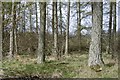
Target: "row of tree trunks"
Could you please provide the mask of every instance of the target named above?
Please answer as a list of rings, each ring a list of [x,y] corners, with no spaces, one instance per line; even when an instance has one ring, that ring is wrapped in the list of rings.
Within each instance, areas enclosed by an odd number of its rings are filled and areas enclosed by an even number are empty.
[[[13,59],[11,58],[14,57],[18,52],[17,45],[18,47],[17,38],[17,31],[16,18],[16,6],[17,4],[13,2],[12,3],[12,11],[11,15],[14,16],[10,19],[12,20],[12,25],[10,31],[10,48],[8,56],[9,60]]]
[[[111,54],[111,58],[115,58],[116,54],[116,43],[117,45],[116,41],[117,43],[116,38],[116,2],[110,2],[110,9],[109,22],[109,28],[108,33],[109,31],[109,36],[108,49],[108,54]],[[113,30],[112,28],[113,25]]]
[[[92,5],[93,16],[92,20],[93,24],[91,36],[91,43],[89,53],[89,57],[88,64],[89,66],[94,65],[99,65],[103,64],[102,56],[101,45],[101,40],[102,22],[102,3],[100,2],[93,2]],[[40,5],[40,29],[39,33],[38,50],[38,54],[37,63],[41,63],[45,62],[45,38],[46,16],[46,2],[41,2]],[[10,19],[12,20],[12,24],[10,32],[10,45],[9,60],[11,60],[14,54],[17,53],[17,34],[16,19],[16,5],[13,1],[12,4],[12,11],[11,15],[14,16]],[[54,40],[53,49],[54,47],[53,55],[54,53],[55,57],[58,57],[59,53],[58,55],[58,25],[57,8],[57,2],[53,2],[53,17],[52,22],[53,28],[52,26],[53,32],[53,42]],[[68,55],[69,51],[69,35],[70,17],[70,2],[68,2],[68,6],[67,19],[66,33],[65,38],[66,36],[65,49],[65,54]],[[78,31],[79,47],[81,44],[80,40],[81,35],[80,30],[81,32],[81,17],[80,6],[80,2],[77,3],[78,17]],[[114,39],[115,42],[116,40],[116,13],[114,13],[114,18],[113,25],[114,25],[113,29],[114,35],[113,33]],[[110,8],[110,20],[111,22],[112,18],[112,6],[113,8],[113,12],[116,11],[116,5],[111,3]],[[60,22],[61,36],[62,34],[62,17],[61,2],[60,5]],[[111,40],[111,29],[112,23],[110,22],[109,24],[109,49],[111,46],[110,42]],[[37,7],[37,3],[36,6],[36,28],[38,29]],[[24,21],[22,29],[25,33],[25,8],[24,11]],[[30,32],[32,32],[32,26],[30,26]],[[30,25],[31,23],[31,13],[30,15]],[[114,51],[115,51],[116,47],[113,47]],[[0,37],[2,35],[1,33]],[[113,44],[116,45],[116,43]],[[36,31],[38,34],[37,30]],[[1,39],[2,41],[2,38]],[[81,47],[80,48],[81,50]]]

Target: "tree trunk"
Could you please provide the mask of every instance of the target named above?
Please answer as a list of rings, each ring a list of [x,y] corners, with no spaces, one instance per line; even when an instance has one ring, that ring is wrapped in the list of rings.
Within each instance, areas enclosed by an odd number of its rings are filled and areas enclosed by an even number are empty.
[[[24,13],[26,13],[25,8],[26,6],[24,2],[23,6],[24,4],[23,8],[24,6],[23,17],[23,23],[22,32],[25,32],[26,28],[25,29],[26,25],[26,17],[25,19],[26,14]]]
[[[57,19],[57,2],[54,2],[53,6],[54,4],[54,55],[57,59],[58,53],[57,54],[58,49],[58,45],[57,47],[58,39],[58,32],[57,28],[58,30]]]
[[[14,35],[15,37],[14,38],[15,42],[14,40],[15,44],[15,52],[16,56],[18,52],[18,48],[17,37],[17,28],[15,28],[14,31]]]
[[[112,2],[110,2],[110,9],[109,22],[109,28],[108,32],[109,36],[108,47],[108,54],[112,53],[111,52],[111,48],[112,44],[111,46],[112,41],[111,43],[112,38],[111,35],[112,23]]]
[[[77,2],[77,7],[78,19],[78,24],[76,25],[78,25],[77,29],[78,27],[77,31],[78,39],[79,47],[79,51],[81,51],[81,15],[80,6],[80,2]]]
[[[113,17],[114,15],[113,20],[113,52],[112,57],[113,59],[116,55],[117,58],[116,53],[116,47],[117,49],[116,44],[117,44],[116,37],[116,2],[114,2],[113,5]]]
[[[54,41],[54,2],[52,4],[52,40]],[[54,53],[54,42],[53,42],[52,41],[52,46],[53,50],[52,48],[52,53]]]
[[[15,46],[14,41],[14,31],[15,23],[14,14],[14,10],[15,6],[14,8],[15,4],[16,3],[12,2],[12,16],[14,16],[10,19],[12,19],[12,25],[10,31],[10,51],[8,55],[9,60],[11,60],[14,54],[15,50],[15,47],[14,44]]]
[[[93,14],[92,18],[93,22],[92,20],[93,23],[91,35],[91,42],[89,50],[89,54],[88,65],[90,66],[99,65],[99,66],[103,64],[102,58],[101,47],[101,32],[102,18],[102,6],[101,8],[102,4],[101,2],[93,2],[92,5]]]
[[[21,21],[21,18],[20,21],[16,23],[17,25],[18,31],[15,33],[19,32],[17,33],[21,32],[21,23],[20,25]],[[20,2],[18,2],[17,6],[18,4],[18,10],[17,14],[20,18],[21,16],[20,14],[21,10],[20,6],[21,6]],[[19,38],[18,40],[19,34],[17,34],[16,38],[17,36],[16,42],[17,40],[17,53],[19,53],[19,48],[18,50],[19,42]]]
[[[32,32],[32,3],[30,3],[29,14],[30,12],[30,22],[29,20],[30,24],[30,32]]]
[[[54,1],[52,4],[52,29],[53,39],[54,41]]]
[[[46,2],[41,2],[40,5],[40,27],[39,36],[38,49],[38,55],[37,62],[38,64],[41,63],[45,62],[45,34],[46,20]]]
[[[13,14],[13,19],[15,19],[13,20],[14,22],[13,22],[13,28],[14,28],[14,46],[15,46],[15,49],[14,48],[15,51],[14,54],[17,54],[18,53],[18,49],[17,49],[18,45],[17,46],[16,3],[14,3],[14,9],[13,9],[13,12],[14,14]],[[15,20],[15,21],[14,20]]]
[[[3,35],[3,40],[4,38],[4,26],[5,14],[4,8],[2,8],[2,22],[3,20],[2,25],[3,30],[2,28],[3,31],[2,33]]]
[[[67,20],[66,33],[66,37],[65,50],[65,55],[69,55],[68,54],[69,49],[68,51],[69,48],[69,24],[70,20],[69,22],[70,18],[70,2],[68,2],[68,11],[67,15],[68,13]]]
[[[4,41],[5,37],[4,33],[6,33],[4,31],[5,27],[5,23],[4,25],[5,19],[5,14],[4,3],[2,1],[2,43]],[[1,44],[3,45],[2,47],[4,50],[5,45],[4,47],[5,43]]]
[[[38,35],[38,17],[37,6],[37,2],[35,3],[36,15],[36,32]]]
[[[102,24],[103,20],[103,2],[101,2],[101,9],[102,13],[101,20],[101,54],[103,52],[103,22]],[[101,59],[104,64],[103,58],[102,60],[102,55],[101,55]]]
[[[118,3],[118,36],[117,34],[118,38],[117,44],[118,42],[117,46],[118,54],[117,52],[118,59],[119,60],[120,47],[120,0]],[[120,61],[118,61],[118,62],[119,62]]]
[[[3,52],[2,45],[2,19],[3,13],[2,15],[2,10],[3,6],[2,8],[2,2],[0,0],[0,75],[3,75],[2,64],[2,50]]]
[[[61,2],[59,2],[59,6],[60,14],[60,32],[62,36],[62,15],[61,4],[62,6]]]

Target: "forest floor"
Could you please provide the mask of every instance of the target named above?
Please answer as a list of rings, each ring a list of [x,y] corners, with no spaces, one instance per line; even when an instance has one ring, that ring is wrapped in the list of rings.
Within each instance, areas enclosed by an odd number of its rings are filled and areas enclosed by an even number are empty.
[[[53,60],[55,59],[51,56],[47,57],[46,59],[47,59],[45,63],[43,64],[37,64],[36,61],[35,57],[33,57],[25,55],[17,56],[14,60],[8,61],[5,59],[3,62],[4,73],[5,77],[19,77],[23,76],[21,77],[32,76],[36,76],[46,78],[50,78],[54,75],[60,75],[60,77],[65,78],[118,78],[118,66],[117,62],[116,62],[110,58],[110,55],[104,55],[103,57],[106,65],[104,66],[102,71],[100,72],[96,72],[90,69],[87,64],[88,58],[88,54],[73,54],[75,55],[64,56],[59,60]]]

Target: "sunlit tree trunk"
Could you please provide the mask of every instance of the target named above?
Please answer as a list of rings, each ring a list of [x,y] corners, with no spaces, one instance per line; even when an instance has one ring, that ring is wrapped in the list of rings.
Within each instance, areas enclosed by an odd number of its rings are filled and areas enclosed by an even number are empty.
[[[67,20],[66,33],[66,37],[65,50],[65,55],[68,55],[69,47],[69,28],[70,16],[70,2],[68,2],[68,9],[67,16]]]
[[[45,34],[46,20],[46,2],[41,2],[40,5],[40,28],[39,35],[38,48],[38,54],[37,52],[38,56],[37,61],[38,64],[41,63],[45,62]]]
[[[102,26],[101,28],[102,24],[102,9],[101,5],[102,7],[102,2],[93,2],[92,5],[92,9],[93,13],[92,18],[93,22],[92,20],[93,24],[92,22],[93,26],[92,27],[91,38],[91,42],[89,50],[89,54],[88,65],[91,66],[97,65],[101,66],[103,63],[101,49],[101,32]]]

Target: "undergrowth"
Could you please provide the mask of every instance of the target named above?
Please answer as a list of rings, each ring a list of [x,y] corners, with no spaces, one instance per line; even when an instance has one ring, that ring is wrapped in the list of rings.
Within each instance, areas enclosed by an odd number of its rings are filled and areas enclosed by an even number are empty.
[[[65,57],[65,56],[63,57],[59,60],[52,60],[48,58],[45,63],[41,64],[37,64],[36,62],[36,58],[32,58],[29,56],[20,56],[10,61],[9,61],[5,59],[3,62],[4,77],[12,77],[19,76],[17,77],[30,76],[36,76],[46,78],[51,78],[53,74],[59,74],[60,72],[62,78],[117,78],[118,76],[118,64],[113,60],[108,56],[110,55],[106,56],[106,55],[103,57],[106,65],[104,66],[102,71],[100,72],[95,72],[90,69],[87,64],[88,56],[87,54],[81,54],[83,55],[77,54],[73,54],[75,55],[70,55]]]

